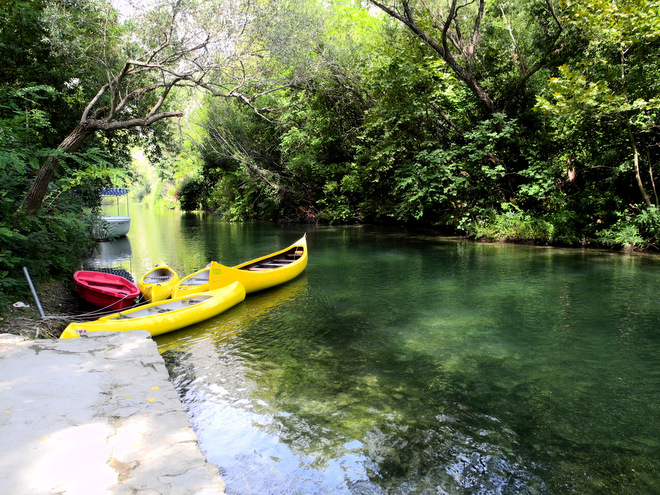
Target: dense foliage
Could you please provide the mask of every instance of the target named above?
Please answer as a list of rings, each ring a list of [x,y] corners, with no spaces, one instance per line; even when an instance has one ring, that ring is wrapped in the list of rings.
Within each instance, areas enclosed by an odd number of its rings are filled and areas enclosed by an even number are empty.
[[[124,162],[127,156],[127,136],[116,133],[91,138],[73,154],[57,146],[77,123],[85,101],[104,77],[100,67],[92,62],[89,45],[96,35],[91,27],[101,21],[108,24],[99,5],[86,2],[49,2],[38,0],[25,0],[0,4],[0,54],[4,67],[0,74],[0,182],[2,186],[0,208],[0,307],[21,298],[29,297],[28,285],[21,270],[26,266],[35,282],[63,274],[69,275],[95,244],[90,232],[100,204],[99,189],[112,184],[123,173],[112,164]],[[27,191],[37,172],[48,159],[61,163],[61,171],[49,185],[37,215],[21,215]],[[66,23],[66,29],[55,29],[55,17]]]
[[[309,2],[273,5],[292,38],[273,35],[273,25],[255,25],[280,72],[296,72],[296,84],[271,95],[271,123],[233,102],[207,99],[205,113],[196,117],[206,132],[200,147],[202,162],[198,204],[220,210],[233,218],[261,217],[334,222],[417,222],[477,237],[571,244],[600,244],[632,248],[654,246],[659,232],[654,166],[658,157],[658,60],[660,11],[658,2],[590,0],[586,2],[527,0],[483,2],[373,2],[370,9],[361,1]],[[448,18],[452,5],[459,7],[456,22],[450,23],[447,52],[443,52],[441,23]],[[481,14],[474,39],[468,36]]]
[[[27,264],[40,274],[69,270],[92,243],[89,232],[100,186],[133,184],[138,196],[171,194],[185,211],[204,207],[233,220],[254,218],[333,223],[372,222],[414,223],[479,238],[637,248],[655,248],[660,231],[655,165],[659,156],[660,60],[660,1],[632,0],[361,0],[163,1],[129,19],[120,18],[107,0],[21,0],[0,5],[0,55],[5,63],[0,76],[0,176],[2,183],[0,238],[0,287],[3,295],[25,289],[19,269]],[[156,170],[131,165],[130,146],[143,148]],[[179,116],[169,127],[159,120]],[[66,142],[72,137],[81,136],[71,147]],[[83,206],[91,207],[92,215],[83,215]]]

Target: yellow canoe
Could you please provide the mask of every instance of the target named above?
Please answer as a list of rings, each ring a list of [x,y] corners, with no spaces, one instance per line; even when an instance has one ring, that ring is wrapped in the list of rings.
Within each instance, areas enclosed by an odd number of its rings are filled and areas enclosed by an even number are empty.
[[[245,288],[246,293],[251,293],[275,286],[293,279],[303,272],[307,265],[308,259],[308,253],[306,235],[290,246],[279,251],[232,267],[228,267],[216,262],[212,262],[204,268],[182,279],[173,291],[172,297],[179,297],[185,294],[192,294],[220,287],[236,281],[240,282]]]
[[[94,321],[78,323],[70,323],[59,338],[74,338],[86,333],[97,331],[119,331],[146,330],[153,336],[173,331],[211,318],[219,314],[244,300],[245,296],[245,289],[239,282],[234,283],[211,291],[148,304],[136,307],[106,316]]]
[[[160,263],[141,277],[137,284],[141,294],[144,299],[149,302],[157,302],[168,298],[180,280],[179,275],[165,263]]]

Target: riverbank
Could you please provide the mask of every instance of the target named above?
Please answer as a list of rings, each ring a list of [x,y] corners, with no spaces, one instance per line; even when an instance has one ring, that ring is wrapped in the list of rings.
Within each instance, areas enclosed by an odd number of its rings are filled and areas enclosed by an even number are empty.
[[[77,339],[43,339],[29,340],[17,335],[0,335],[0,375],[2,379],[2,413],[0,417],[0,479],[5,493],[38,494],[175,494],[188,495],[224,493],[224,484],[216,468],[206,461],[155,344],[146,331],[116,333],[100,332]]]
[[[69,322],[67,316],[81,314],[89,310],[78,295],[74,287],[58,280],[53,279],[39,285],[37,293],[46,318],[41,318],[36,303],[32,297],[25,297],[10,301],[19,304],[10,306],[7,311],[0,315],[0,333],[17,335],[32,339],[37,338],[58,338]]]

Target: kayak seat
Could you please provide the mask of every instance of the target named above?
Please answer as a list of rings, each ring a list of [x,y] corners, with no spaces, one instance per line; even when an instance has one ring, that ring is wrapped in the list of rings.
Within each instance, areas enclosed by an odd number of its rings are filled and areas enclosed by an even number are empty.
[[[156,307],[152,307],[154,308],[148,308],[148,311],[154,313],[158,314],[165,313],[171,311],[171,309],[162,308]]]

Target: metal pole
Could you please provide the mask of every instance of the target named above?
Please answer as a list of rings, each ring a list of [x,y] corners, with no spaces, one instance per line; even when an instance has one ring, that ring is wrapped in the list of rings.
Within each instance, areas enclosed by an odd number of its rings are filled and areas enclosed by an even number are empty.
[[[31,280],[30,276],[26,267],[22,267],[29,286],[36,303],[37,306],[42,319],[44,319],[45,315],[40,303],[38,296]]]

